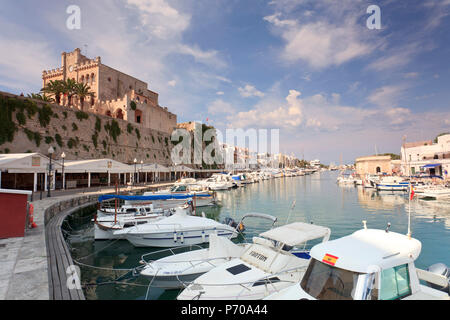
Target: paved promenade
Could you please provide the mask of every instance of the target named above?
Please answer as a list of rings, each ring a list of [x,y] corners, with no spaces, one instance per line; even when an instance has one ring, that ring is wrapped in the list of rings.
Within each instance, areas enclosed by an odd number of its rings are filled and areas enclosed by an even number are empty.
[[[74,198],[95,195],[106,194],[115,192],[115,188],[104,188],[98,190],[81,192],[79,191],[66,191],[53,193],[52,197],[39,200],[35,197],[33,202],[34,208],[34,220],[38,227],[30,230],[26,230],[25,237],[21,238],[0,239],[0,300],[49,300],[48,261],[45,234],[45,210],[53,205],[66,200]],[[133,187],[132,191],[145,190],[150,188],[167,187],[173,183],[161,183],[145,186]],[[122,188],[120,192],[131,191],[128,189]]]

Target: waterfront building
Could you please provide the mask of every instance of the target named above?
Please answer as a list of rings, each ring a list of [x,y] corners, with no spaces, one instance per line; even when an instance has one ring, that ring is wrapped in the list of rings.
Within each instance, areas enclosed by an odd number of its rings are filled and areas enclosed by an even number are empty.
[[[441,176],[445,179],[450,179],[450,134],[446,134],[438,137],[435,144],[432,140],[424,141],[404,143],[401,149],[401,156],[402,160],[401,165],[403,174],[408,175],[416,175],[421,173],[425,174]]]
[[[356,159],[355,164],[356,174],[363,176],[364,175],[369,174],[373,175],[378,174],[387,174],[389,175],[393,173],[393,166],[391,156],[367,156],[365,157],[361,157]]]
[[[90,59],[81,54],[81,50],[77,48],[72,52],[63,52],[61,55],[61,68],[43,71],[42,78],[44,87],[51,81],[72,79],[77,82],[88,84],[95,96],[86,98],[84,105],[84,109],[91,112],[110,116],[110,117],[122,119],[132,123],[141,124],[142,126],[170,134],[177,125],[177,116],[158,104],[158,93],[148,89],[147,83],[108,66],[102,63],[101,57]],[[68,106],[69,104],[67,97],[62,97],[61,101],[61,105]],[[77,108],[82,109],[78,101],[72,101],[72,105]]]

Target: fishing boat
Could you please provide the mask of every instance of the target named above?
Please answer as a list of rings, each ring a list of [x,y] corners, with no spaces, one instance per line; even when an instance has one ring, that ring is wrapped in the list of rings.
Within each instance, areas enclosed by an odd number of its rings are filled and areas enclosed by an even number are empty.
[[[175,212],[174,208],[167,209],[159,208],[154,208],[153,204],[143,205],[124,205],[120,207],[117,206],[117,200],[127,200],[125,201],[143,200],[143,199],[152,201],[165,200],[170,199],[171,196],[158,195],[148,196],[132,196],[110,195],[103,195],[98,198],[100,208],[103,201],[115,200],[115,207],[105,208],[98,209],[94,220],[94,240],[101,240],[120,239],[122,236],[114,234],[115,231],[126,229],[134,226],[156,221],[160,220],[169,216]],[[187,210],[188,208],[187,204],[191,198],[189,196],[177,195],[175,199],[183,201],[185,205],[183,210]],[[195,210],[191,201],[191,211]]]
[[[296,222],[266,231],[253,239],[253,243],[247,247],[240,257],[224,263],[199,277],[182,291],[176,299],[183,300],[190,300],[194,299],[209,300],[261,299],[270,294],[287,287],[299,281],[306,270],[310,257],[306,248],[307,242],[320,239],[327,241],[330,235],[330,229],[311,224]],[[302,246],[304,250],[294,250]]]
[[[175,254],[176,247],[163,251],[169,251],[172,255],[153,261],[147,261],[148,258],[163,253],[162,251],[152,252],[141,257],[141,262],[145,264],[139,274],[150,279],[152,286],[167,289],[172,289],[183,288],[185,284],[191,282],[203,274],[220,265],[234,258],[238,258],[250,244],[246,243],[235,244],[229,239],[224,237],[220,237],[215,234],[210,234],[209,239],[209,248],[203,248],[198,246],[196,250]],[[247,213],[238,224],[243,226],[244,219],[251,217],[266,219],[272,221],[271,229],[278,219],[270,215],[259,213]],[[183,247],[178,248],[183,250]]]
[[[216,205],[216,200],[215,193],[205,190],[203,186],[197,186],[195,189],[191,186],[185,184],[181,185],[174,185],[171,189],[158,191],[154,192],[146,192],[142,195],[145,197],[150,196],[167,196],[170,198],[159,200],[154,200],[150,202],[165,208],[174,208],[184,204],[185,200],[184,196],[188,197],[192,198],[196,207],[212,206]],[[136,200],[135,202],[142,204],[150,203],[149,202]],[[183,198],[179,199],[171,196],[183,196]],[[130,204],[127,201],[126,204]]]
[[[386,230],[368,229],[364,222],[364,229],[357,231],[351,235],[314,246],[311,251],[311,260],[304,276],[298,283],[270,295],[265,299],[284,300],[414,300],[449,299],[449,280],[448,269],[441,264],[432,266],[427,270],[422,270],[415,267],[414,262],[419,256],[421,251],[421,242],[409,236],[389,231],[389,226]],[[425,281],[428,285],[420,284],[420,280]]]
[[[235,228],[226,224],[223,224],[203,216],[196,216],[190,215],[187,211],[182,208],[177,207],[175,213],[171,216],[164,219],[153,222],[135,226],[130,228],[115,231],[114,234],[122,236],[136,247],[166,247],[166,248],[205,243],[209,241],[209,235],[213,233],[226,238],[235,238],[238,234]]]
[[[385,177],[381,177],[379,182],[376,183],[376,189],[379,191],[407,191],[409,187],[410,183],[409,181],[404,181],[404,179],[400,177],[391,176],[387,176]]]

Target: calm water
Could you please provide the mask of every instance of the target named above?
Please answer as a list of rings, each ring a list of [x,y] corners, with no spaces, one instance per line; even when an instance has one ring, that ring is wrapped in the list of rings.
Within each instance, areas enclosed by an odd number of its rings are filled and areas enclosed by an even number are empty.
[[[278,218],[277,226],[285,224],[290,214],[289,223],[297,221],[307,222],[330,227],[332,240],[349,234],[363,227],[362,221],[366,219],[368,228],[384,228],[391,222],[391,231],[407,234],[408,198],[405,193],[377,192],[359,187],[338,186],[336,182],[337,172],[324,172],[302,177],[291,177],[268,180],[231,191],[218,192],[218,198],[221,202],[221,206],[210,208],[199,208],[209,217],[221,221],[228,217],[238,220],[247,212],[260,212],[270,214]],[[93,241],[93,224],[90,220],[90,216],[72,218],[65,223],[73,258],[87,265],[81,267],[81,279],[87,299],[146,299],[175,299],[179,291],[166,291],[153,287],[147,292],[149,281],[138,276],[134,277],[129,271],[120,269],[130,269],[138,266],[141,255],[153,251],[148,248],[135,248],[125,240],[113,241]],[[450,267],[450,202],[414,200],[411,205],[412,236],[422,242],[422,252],[415,264],[420,268],[424,268],[436,262],[443,262]],[[245,238],[249,239],[270,226],[266,221],[258,219],[246,219],[246,227]],[[297,205],[290,210],[295,199]]]

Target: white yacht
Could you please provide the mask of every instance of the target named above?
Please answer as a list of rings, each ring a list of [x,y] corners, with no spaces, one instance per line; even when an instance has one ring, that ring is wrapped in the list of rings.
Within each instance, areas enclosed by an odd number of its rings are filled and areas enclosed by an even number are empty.
[[[183,288],[185,284],[193,281],[201,275],[222,264],[231,260],[231,259],[240,257],[243,252],[252,243],[244,243],[236,244],[227,238],[218,236],[215,234],[210,234],[209,239],[209,248],[204,248],[200,247],[195,250],[175,254],[176,248],[167,249],[172,255],[153,261],[147,261],[150,257],[162,254],[163,251],[153,252],[142,256],[141,263],[145,264],[142,268],[141,275],[150,279],[152,286],[169,289]],[[278,219],[270,215],[259,213],[247,213],[236,226],[242,226],[245,219],[249,217],[266,219],[272,222],[271,229]],[[179,249],[186,249],[186,247],[179,247]],[[239,227],[240,230],[244,227]]]
[[[119,230],[114,232],[115,235],[122,236],[136,247],[164,247],[168,248],[173,247],[205,243],[209,241],[209,235],[213,233],[230,239],[235,237],[239,234],[236,229],[230,226],[205,217],[195,216],[190,215],[187,210],[180,208],[176,208],[176,212],[171,216],[164,219],[153,222],[135,226],[130,228]]]
[[[240,257],[224,263],[199,277],[181,292],[177,299],[182,300],[190,300],[194,299],[209,300],[260,299],[300,281],[308,265],[310,257],[307,250],[301,251],[292,250],[301,246],[305,248],[308,241],[317,240],[327,241],[330,235],[330,229],[306,223],[297,222],[291,224],[272,229],[253,238],[253,243],[247,247]]]
[[[408,236],[384,230],[378,230],[365,228],[348,236],[314,246],[311,251],[311,260],[304,276],[299,282],[267,297],[267,299],[288,300],[412,300],[449,299],[448,290],[449,279],[444,275],[416,268],[414,262],[418,257],[421,251],[421,242]],[[432,269],[446,270],[443,274],[448,274],[448,268],[435,268]],[[432,285],[433,287],[422,284],[418,280],[422,280]]]

